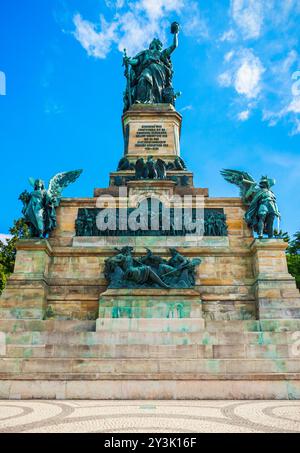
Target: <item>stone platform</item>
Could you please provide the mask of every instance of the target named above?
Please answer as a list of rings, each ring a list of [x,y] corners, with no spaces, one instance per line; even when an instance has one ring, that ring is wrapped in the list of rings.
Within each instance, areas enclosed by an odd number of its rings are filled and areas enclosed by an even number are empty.
[[[127,319],[105,319],[98,323],[98,331],[94,321],[58,321],[0,320],[0,331],[6,333],[6,348],[2,347],[0,362],[0,397],[15,399],[47,398],[52,399],[267,399],[300,399],[300,349],[299,340],[300,320],[281,321],[205,321],[201,319],[157,319],[153,318]]]
[[[123,125],[125,147],[124,154],[130,169],[111,173],[109,188],[96,188],[92,198],[63,198],[57,210],[57,226],[48,239],[19,240],[15,268],[0,299],[0,398],[104,399],[300,399],[300,295],[293,278],[288,272],[285,252],[287,244],[281,239],[255,239],[244,221],[246,208],[240,198],[209,197],[208,188],[194,188],[192,172],[185,169],[173,170],[180,154],[181,117],[171,105],[135,105],[123,115]],[[135,258],[145,257],[146,247],[167,263],[171,256],[170,247],[176,248],[184,260],[202,259],[190,283],[194,287],[177,289],[149,287],[149,280],[137,288],[125,282],[119,289],[110,289],[104,262],[126,246],[133,246]],[[187,229],[160,229],[147,235],[141,230],[100,231],[96,227],[96,218],[100,208],[98,199],[102,196],[112,202],[117,212],[122,207],[134,210],[151,196],[174,211],[187,195],[189,209],[198,215],[204,226],[204,235],[186,235]],[[167,168],[165,178],[136,180],[132,166],[138,157],[148,158],[152,154],[154,159],[166,159]],[[207,228],[207,222],[215,216],[223,219],[218,232]],[[201,216],[195,208],[201,203]],[[119,183],[126,185],[120,192]]]

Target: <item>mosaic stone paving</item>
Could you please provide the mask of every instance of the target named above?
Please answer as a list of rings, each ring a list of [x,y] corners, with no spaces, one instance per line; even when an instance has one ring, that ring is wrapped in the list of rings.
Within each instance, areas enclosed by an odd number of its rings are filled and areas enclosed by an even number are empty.
[[[236,432],[250,433],[261,432],[282,432],[291,433],[300,432],[300,401],[171,401],[0,401],[0,432],[48,433],[91,433],[95,432],[110,433],[167,433]]]

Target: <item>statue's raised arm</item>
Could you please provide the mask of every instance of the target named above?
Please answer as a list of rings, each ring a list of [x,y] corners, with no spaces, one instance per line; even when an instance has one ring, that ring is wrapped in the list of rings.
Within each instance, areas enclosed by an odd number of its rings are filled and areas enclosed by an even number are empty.
[[[178,37],[180,28],[180,27],[178,23],[177,22],[173,22],[171,26],[171,32],[174,36],[173,40],[173,44],[164,51],[169,57],[178,47],[179,43]]]

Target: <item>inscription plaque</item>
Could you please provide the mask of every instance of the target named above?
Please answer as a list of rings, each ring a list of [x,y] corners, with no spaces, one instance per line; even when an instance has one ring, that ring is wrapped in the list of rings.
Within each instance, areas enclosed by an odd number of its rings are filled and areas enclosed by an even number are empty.
[[[149,150],[158,150],[161,148],[168,148],[169,146],[167,140],[168,136],[166,128],[160,125],[143,125],[138,128],[135,137],[137,140],[135,144],[135,148],[143,148]]]

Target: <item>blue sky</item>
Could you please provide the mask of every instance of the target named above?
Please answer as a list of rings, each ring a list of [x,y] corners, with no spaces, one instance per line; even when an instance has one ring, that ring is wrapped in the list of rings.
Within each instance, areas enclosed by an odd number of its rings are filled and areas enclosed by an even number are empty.
[[[47,181],[59,171],[83,168],[85,172],[76,183],[65,191],[65,196],[92,197],[94,187],[107,187],[109,171],[115,170],[123,149],[121,124],[122,94],[125,83],[123,74],[121,50],[126,47],[130,56],[146,47],[154,36],[160,37],[166,44],[170,42],[169,24],[176,19],[181,23],[180,45],[173,57],[175,72],[174,86],[183,93],[176,106],[184,118],[182,137],[182,156],[195,174],[195,185],[209,188],[211,196],[236,196],[238,191],[223,180],[219,173],[222,168],[245,169],[258,179],[263,173],[278,179],[275,189],[283,219],[282,228],[292,233],[300,229],[299,202],[300,162],[300,82],[299,32],[300,0],[131,0],[0,0],[0,70],[6,74],[6,96],[0,96],[1,199],[0,212],[0,233],[6,233],[15,218],[20,217],[21,207],[18,196],[28,185],[28,176],[41,177]]]

